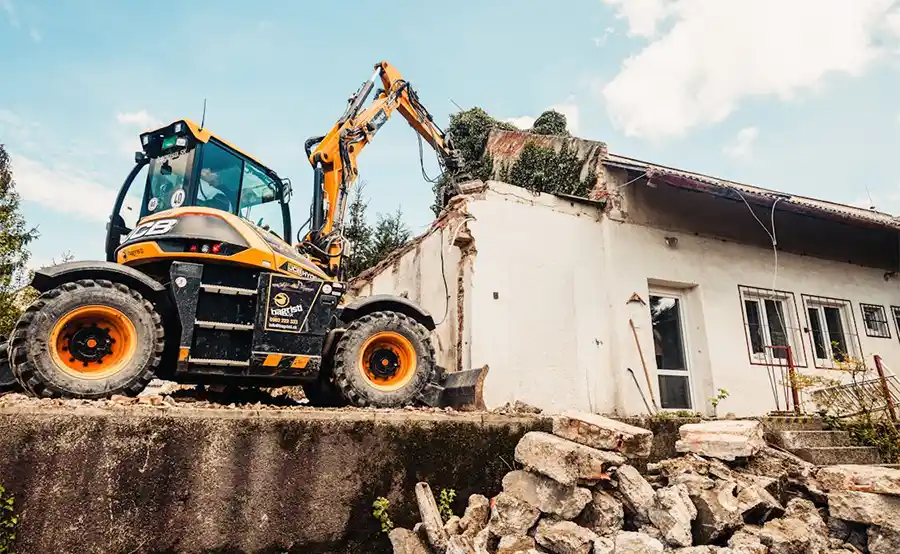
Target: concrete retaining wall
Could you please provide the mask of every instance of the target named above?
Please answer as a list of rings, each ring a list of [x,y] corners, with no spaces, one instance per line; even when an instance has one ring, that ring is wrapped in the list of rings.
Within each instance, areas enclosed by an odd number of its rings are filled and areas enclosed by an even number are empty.
[[[470,493],[494,494],[513,463],[513,446],[526,431],[550,427],[545,419],[525,416],[376,411],[179,409],[137,408],[44,408],[8,406],[0,409],[0,481],[14,497],[21,523],[17,551],[22,554],[58,552],[100,553],[227,552],[379,553],[391,551],[371,514],[373,499],[385,495],[391,502],[391,515],[397,525],[410,526],[416,522],[413,487],[418,480],[428,480],[434,490],[453,488],[458,492],[456,510],[460,514]]]

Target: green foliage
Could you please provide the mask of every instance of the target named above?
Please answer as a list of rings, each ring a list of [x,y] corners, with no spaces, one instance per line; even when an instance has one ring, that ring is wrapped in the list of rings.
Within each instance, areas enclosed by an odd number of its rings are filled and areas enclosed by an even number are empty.
[[[389,505],[389,501],[384,497],[378,497],[373,503],[373,515],[379,522],[383,533],[389,533],[394,528],[394,524],[390,518],[388,513]]]
[[[729,392],[725,389],[719,388],[716,396],[710,398],[709,400],[712,405],[715,410],[721,401],[729,396]]]
[[[855,444],[862,446],[877,447],[883,463],[896,464],[900,463],[900,432],[894,424],[889,421],[876,421],[871,419],[859,418],[848,422],[824,413],[823,418],[827,426],[831,428],[845,431],[849,433]]]
[[[6,489],[0,484],[0,554],[15,554],[13,549],[16,538],[16,530],[18,523],[18,519],[15,514],[14,497],[7,495]]]
[[[444,522],[448,521],[452,517],[454,516],[452,508],[452,504],[456,497],[456,491],[453,489],[442,489],[440,492],[438,502],[438,508]]]
[[[587,197],[596,181],[596,175],[593,171],[583,179],[580,178],[582,163],[570,149],[568,143],[563,143],[559,153],[548,147],[544,147],[530,141],[525,144],[519,157],[509,170],[507,182],[536,193],[564,194]]]
[[[26,287],[30,276],[25,266],[29,259],[28,244],[38,236],[36,229],[27,227],[24,219],[19,212],[19,197],[16,191],[9,156],[2,144],[0,144],[0,335],[7,335],[21,313],[22,307],[28,303]]]
[[[531,131],[536,134],[545,135],[557,135],[570,136],[567,127],[567,121],[566,116],[554,110],[548,110],[541,114],[535,121],[532,127]]]
[[[665,421],[668,420],[690,418],[690,419],[703,418],[701,413],[689,410],[676,410],[674,411],[661,411],[653,415],[654,419]]]
[[[362,194],[364,185],[359,185],[349,206],[347,219],[344,229],[344,237],[348,251],[342,263],[344,280],[349,280],[379,263],[395,250],[408,242],[411,236],[411,231],[403,221],[401,208],[389,215],[378,214],[376,223],[374,227],[368,223],[366,213],[368,202]]]

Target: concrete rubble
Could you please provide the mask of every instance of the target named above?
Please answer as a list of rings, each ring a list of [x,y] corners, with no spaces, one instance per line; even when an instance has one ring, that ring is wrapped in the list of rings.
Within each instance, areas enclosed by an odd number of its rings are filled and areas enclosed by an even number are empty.
[[[643,463],[653,436],[614,421],[589,414],[568,413],[553,417],[553,433],[529,432],[516,446],[516,461],[525,468],[512,470],[502,479],[502,491],[492,498],[472,494],[462,518],[450,518],[438,532],[423,532],[436,527],[427,486],[417,486],[423,520],[432,520],[421,534],[396,530],[390,534],[395,553],[474,554],[894,554],[900,553],[900,500],[897,471],[889,468],[847,465],[817,468],[789,454],[764,445],[756,422],[730,421],[683,425],[680,433],[683,455],[653,464]]]

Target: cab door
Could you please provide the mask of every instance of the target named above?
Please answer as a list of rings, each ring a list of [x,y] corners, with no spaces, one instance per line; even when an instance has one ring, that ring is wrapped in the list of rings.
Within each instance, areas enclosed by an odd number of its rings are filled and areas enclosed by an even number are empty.
[[[107,233],[105,249],[107,261],[116,262],[115,252],[122,242],[123,238],[129,234],[135,227],[139,219],[144,198],[144,192],[147,175],[148,160],[141,158],[136,164],[124,182],[117,195],[107,226]]]

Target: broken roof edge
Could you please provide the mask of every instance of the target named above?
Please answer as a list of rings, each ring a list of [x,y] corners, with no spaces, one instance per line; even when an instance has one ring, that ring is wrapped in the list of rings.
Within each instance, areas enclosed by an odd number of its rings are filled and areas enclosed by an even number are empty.
[[[636,172],[643,172],[650,180],[655,179],[671,186],[721,196],[739,201],[749,201],[768,206],[775,206],[779,208],[811,216],[843,221],[854,224],[893,230],[900,230],[900,218],[887,213],[836,202],[808,197],[740,183],[700,173],[674,168],[615,154],[608,154],[601,163],[606,166],[616,167]]]

